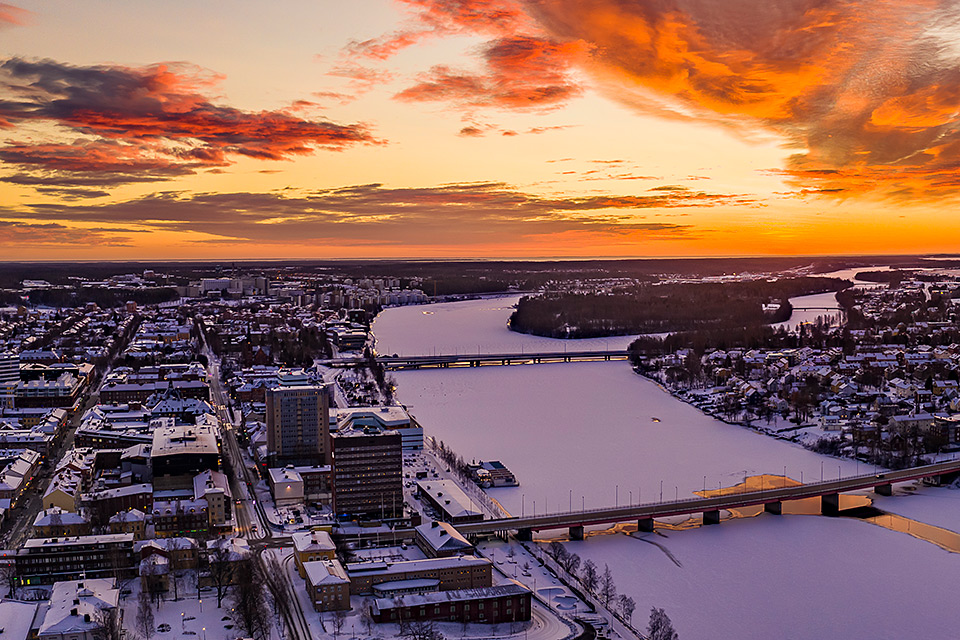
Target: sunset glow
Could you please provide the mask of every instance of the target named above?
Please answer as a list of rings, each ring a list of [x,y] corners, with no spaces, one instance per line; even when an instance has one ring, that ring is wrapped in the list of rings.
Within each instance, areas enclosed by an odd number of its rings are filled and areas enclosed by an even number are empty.
[[[772,2],[692,0],[363,0],[352,2],[77,2],[20,0],[0,5],[0,238],[6,259],[139,259],[666,256],[955,252],[960,250],[960,219],[954,214],[960,181],[960,2],[776,0]]]

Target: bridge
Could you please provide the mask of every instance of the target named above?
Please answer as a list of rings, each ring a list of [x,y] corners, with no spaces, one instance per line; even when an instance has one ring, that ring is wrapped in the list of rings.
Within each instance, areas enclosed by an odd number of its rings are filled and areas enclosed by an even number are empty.
[[[804,306],[802,307],[792,307],[792,311],[829,311],[837,313],[841,313],[844,311],[838,307],[814,307]]]
[[[396,370],[430,368],[473,367],[571,362],[628,360],[630,354],[624,349],[616,350],[537,352],[528,353],[452,354],[443,354],[428,356],[377,356],[376,360],[387,370]],[[368,362],[363,356],[320,360],[319,364],[334,367],[350,367]]]
[[[719,524],[721,510],[763,505],[766,512],[780,515],[783,501],[820,497],[823,515],[837,515],[839,511],[839,494],[856,490],[871,489],[880,495],[892,495],[892,483],[932,478],[938,480],[960,474],[960,459],[901,470],[857,476],[785,487],[729,493],[708,497],[697,497],[673,501],[496,519],[456,525],[461,533],[468,536],[516,531],[520,540],[530,540],[534,531],[568,529],[571,539],[583,539],[585,526],[637,521],[639,531],[653,532],[654,519],[681,515],[702,514],[704,525]]]

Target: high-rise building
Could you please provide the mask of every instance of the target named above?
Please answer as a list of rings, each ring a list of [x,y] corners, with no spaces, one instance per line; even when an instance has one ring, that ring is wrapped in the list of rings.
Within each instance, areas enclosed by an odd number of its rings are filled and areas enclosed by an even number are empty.
[[[18,355],[8,352],[0,352],[0,408],[13,408],[16,388],[20,380],[19,359]]]
[[[267,390],[266,395],[267,448],[270,466],[301,465],[329,465],[331,457],[329,421],[330,417],[330,392],[328,386],[303,384],[285,385],[286,380],[281,376],[281,385]]]
[[[333,500],[334,512],[339,516],[355,517],[390,518],[401,516],[403,512],[402,473],[402,437],[398,431],[372,426],[342,430],[333,435]]]

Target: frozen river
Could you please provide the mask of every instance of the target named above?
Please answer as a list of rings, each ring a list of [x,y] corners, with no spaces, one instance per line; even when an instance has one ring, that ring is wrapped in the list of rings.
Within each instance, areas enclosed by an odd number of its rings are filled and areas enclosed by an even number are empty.
[[[856,463],[812,454],[804,448],[716,420],[677,400],[621,362],[603,362],[396,372],[400,397],[429,433],[443,440],[467,459],[501,459],[517,476],[522,486],[489,491],[513,514],[553,511],[636,502],[690,496],[693,491],[736,485],[747,475],[787,475],[799,481],[856,473]],[[659,547],[623,534],[595,535],[570,547],[601,565],[609,563],[621,591],[637,599],[639,619],[653,606],[666,607],[683,639],[714,637],[763,638],[953,638],[960,619],[952,598],[954,572],[960,569],[960,557],[921,540],[863,522],[822,517],[785,515],[743,519],[708,528],[648,535],[674,555],[676,563]],[[515,297],[385,310],[374,325],[380,353],[416,354],[474,352],[582,349],[585,343],[608,349],[627,345],[630,338],[569,342],[515,334],[505,327]],[[913,506],[909,515],[918,519],[935,509],[957,508],[957,499],[930,500],[922,504],[910,496],[884,500],[882,508],[896,511],[897,499]],[[960,519],[939,517],[936,523],[944,527]]]

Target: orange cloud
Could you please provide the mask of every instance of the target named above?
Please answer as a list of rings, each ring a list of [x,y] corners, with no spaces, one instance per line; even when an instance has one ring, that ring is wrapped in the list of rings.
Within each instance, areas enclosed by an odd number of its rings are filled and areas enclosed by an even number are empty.
[[[960,75],[960,54],[944,24],[954,24],[951,5],[933,0],[910,3],[879,0],[866,4],[853,0],[775,0],[759,3],[748,0],[732,0],[720,4],[707,0],[595,0],[587,4],[574,0],[541,0],[526,3],[550,38],[590,42],[593,66],[615,96],[638,109],[663,116],[711,121],[748,132],[760,128],[781,134],[790,146],[805,150],[791,157],[786,174],[800,187],[812,187],[812,192],[898,196],[954,192],[954,181],[948,174],[958,162]]]
[[[0,2],[0,29],[11,26],[22,26],[26,24],[31,12],[7,3]]]
[[[0,149],[0,158],[23,169],[47,171],[54,182],[62,172],[113,173],[121,183],[128,176],[144,171],[159,179],[191,172],[200,167],[220,167],[231,163],[228,157],[237,155],[261,159],[278,160],[311,153],[320,148],[336,150],[357,144],[377,142],[363,124],[343,125],[323,120],[299,118],[287,110],[251,112],[212,103],[205,93],[219,81],[220,77],[190,65],[173,64],[134,68],[115,66],[78,67],[49,60],[35,61],[13,58],[0,62],[0,89],[9,97],[0,102],[0,119],[14,128],[23,123],[42,122],[54,124],[71,137],[86,136],[84,141],[68,143],[57,141],[38,143],[14,142]]]
[[[445,100],[454,102],[464,108],[493,107],[512,109],[544,108],[558,105],[579,94],[581,89],[568,78],[568,70],[573,63],[587,54],[583,42],[560,43],[532,36],[510,36],[491,41],[483,49],[482,56],[485,63],[485,73],[478,74],[456,71],[444,65],[438,65],[420,77],[417,84],[397,94],[397,99],[411,101]]]
[[[712,122],[749,135],[759,130],[779,134],[789,147],[803,150],[789,160],[786,176],[807,193],[868,194],[897,197],[926,193],[938,197],[956,190],[950,173],[960,161],[956,141],[960,140],[960,52],[955,35],[955,3],[929,0],[906,3],[894,0],[774,0],[758,3],[753,0],[552,0],[498,0],[487,15],[480,0],[398,0],[417,9],[423,31],[464,30],[497,38],[480,52],[488,71],[475,75],[437,65],[416,84],[398,95],[403,99],[451,100],[462,106],[496,106],[514,108],[533,103],[560,104],[577,89],[568,77],[569,66],[585,64],[615,97],[642,112],[670,118]],[[580,42],[577,56],[558,56],[554,64],[496,68],[490,48],[515,36],[561,47]],[[517,86],[503,98],[496,88]],[[552,81],[538,82],[546,68]]]

